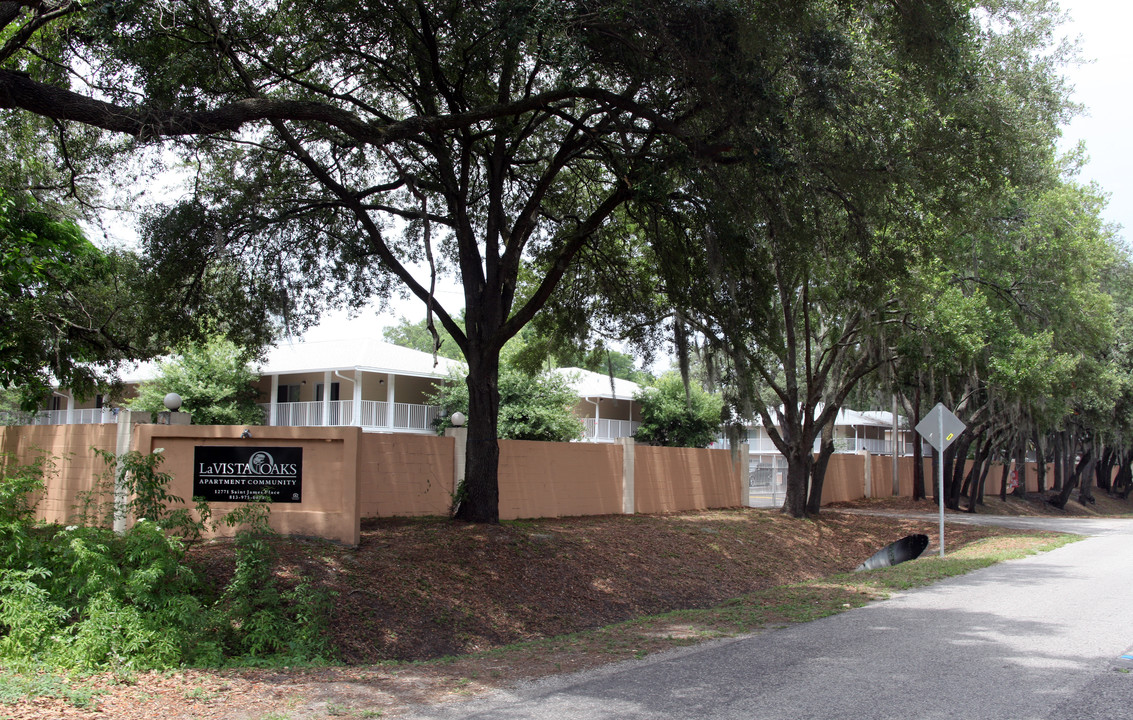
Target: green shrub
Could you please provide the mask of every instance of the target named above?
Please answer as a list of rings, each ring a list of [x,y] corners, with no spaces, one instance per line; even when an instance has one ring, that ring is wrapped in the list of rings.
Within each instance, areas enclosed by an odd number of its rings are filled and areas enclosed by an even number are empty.
[[[209,516],[207,505],[198,504],[199,518],[184,508],[169,509],[182,501],[167,492],[171,476],[160,471],[160,455],[131,453],[118,458],[102,453],[110,468],[108,475],[85,499],[82,512],[91,523],[62,528],[33,521],[36,498],[42,491],[45,462],[14,469],[0,477],[0,558],[6,560],[0,568],[0,662],[11,668],[51,668],[86,671],[163,669],[185,665],[217,665],[250,661],[287,664],[318,660],[329,655],[325,635],[330,598],[303,581],[292,589],[281,588],[274,573],[276,541],[268,524],[269,507],[259,502],[247,505],[223,518],[230,526],[237,527],[235,572],[230,583],[220,593],[205,586],[184,560],[187,542],[199,537]],[[140,519],[123,535],[112,532],[114,477],[130,491],[124,510]]]
[[[687,387],[678,373],[667,373],[656,380],[653,387],[645,388],[634,397],[640,403],[641,423],[634,436],[637,443],[677,447],[706,447],[718,437],[723,406],[722,398],[704,391],[696,382],[691,382]]]

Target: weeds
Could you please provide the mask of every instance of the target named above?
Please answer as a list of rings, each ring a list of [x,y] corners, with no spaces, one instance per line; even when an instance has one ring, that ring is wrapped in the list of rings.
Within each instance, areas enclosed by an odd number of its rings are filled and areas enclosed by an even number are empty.
[[[0,692],[45,693],[56,687],[44,670],[113,671],[121,673],[184,666],[215,666],[235,664],[292,664],[316,662],[331,654],[324,637],[331,599],[303,580],[293,588],[281,587],[274,573],[275,552],[266,503],[249,503],[223,519],[237,530],[235,570],[230,583],[220,593],[207,589],[184,560],[187,544],[201,537],[211,517],[207,505],[198,502],[195,513],[176,505],[185,503],[168,492],[171,476],[160,471],[161,455],[130,453],[117,458],[101,452],[109,467],[96,488],[79,500],[78,523],[64,528],[33,521],[49,463],[45,459],[23,467],[10,466],[0,478],[0,661],[9,669],[31,672],[22,686],[13,675],[4,677]],[[139,519],[125,533],[113,533],[113,520],[127,513]],[[114,481],[127,491],[114,502]]]
[[[43,672],[22,674],[0,671],[0,704],[11,704],[29,697],[41,697],[61,699],[76,707],[91,710],[96,709],[98,695],[103,694],[101,691],[73,685],[62,675]]]

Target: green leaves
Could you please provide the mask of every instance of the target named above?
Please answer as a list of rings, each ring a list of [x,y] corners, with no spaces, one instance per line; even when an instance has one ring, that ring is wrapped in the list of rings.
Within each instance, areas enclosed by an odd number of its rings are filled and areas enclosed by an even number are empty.
[[[549,371],[533,376],[505,365],[499,372],[499,394],[500,402],[498,435],[505,439],[551,441],[567,441],[580,439],[583,434],[583,426],[574,413],[578,398],[566,377]],[[445,384],[430,399],[430,403],[444,408],[437,427],[440,432],[450,426],[452,413],[459,411],[467,415],[469,411],[468,388],[461,373],[452,373]]]
[[[247,353],[228,340],[214,336],[202,343],[188,343],[178,357],[160,364],[160,376],[155,380],[142,383],[138,389],[138,396],[129,403],[130,409],[157,413],[165,410],[164,399],[168,393],[178,393],[183,399],[183,412],[189,412],[195,425],[259,425],[263,423],[263,410],[256,404],[259,394],[253,385],[258,378],[249,367]]]
[[[25,468],[11,476],[0,476],[0,498],[22,510],[0,518],[0,659],[9,668],[57,668],[80,671],[161,669],[196,664],[217,665],[227,661],[274,658],[289,665],[330,655],[324,632],[329,605],[328,596],[301,581],[293,587],[282,586],[275,572],[274,541],[266,523],[267,508],[249,505],[232,523],[249,522],[251,527],[237,532],[236,568],[226,589],[209,587],[186,560],[181,528],[175,526],[178,513],[166,506],[177,500],[166,493],[169,476],[156,471],[158,457],[131,454],[120,461],[136,512],[149,514],[120,536],[104,526],[73,525],[63,528],[35,523],[28,514],[40,474],[35,468]]]
[[[668,373],[657,379],[653,387],[644,389],[634,397],[641,404],[641,424],[634,436],[636,441],[647,444],[677,447],[706,447],[719,437],[724,400],[718,396],[707,393],[695,382],[690,381],[687,387],[677,373]]]

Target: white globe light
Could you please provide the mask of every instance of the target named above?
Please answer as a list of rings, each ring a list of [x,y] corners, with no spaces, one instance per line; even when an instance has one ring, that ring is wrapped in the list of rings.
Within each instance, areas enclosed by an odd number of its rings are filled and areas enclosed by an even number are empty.
[[[453,413],[450,419],[453,426],[456,427],[462,427],[465,423],[467,418],[464,414],[458,411],[458,412]]]
[[[168,393],[164,398],[163,405],[170,411],[174,412],[178,411],[182,404],[182,399],[180,395],[176,393]]]

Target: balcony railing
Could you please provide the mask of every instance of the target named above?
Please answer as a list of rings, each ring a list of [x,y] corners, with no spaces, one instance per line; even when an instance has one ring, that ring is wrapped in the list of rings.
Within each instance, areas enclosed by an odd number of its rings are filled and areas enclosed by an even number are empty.
[[[636,430],[640,426],[640,422],[621,420],[583,418],[585,436],[588,440],[609,442],[624,437],[632,437]]]
[[[6,412],[0,413],[0,425],[55,425],[78,424],[108,424],[117,422],[117,409],[107,408],[89,408],[85,409],[38,411],[34,413],[20,412]]]
[[[403,403],[393,403],[393,413],[391,418],[389,402],[383,401],[361,401],[360,416],[356,424],[354,413],[354,403],[349,399],[326,403],[327,416],[324,423],[324,405],[323,401],[282,403],[276,404],[276,418],[273,424],[277,426],[350,426],[375,427],[399,430],[428,431],[433,429],[433,420],[440,415],[440,407]],[[266,418],[270,418],[271,404],[261,404]]]
[[[872,454],[883,454],[887,455],[892,453],[892,444],[889,440],[874,438],[835,438],[835,451],[841,453],[853,453],[861,451],[867,451]],[[821,439],[816,439],[814,450],[815,454],[819,452]]]

